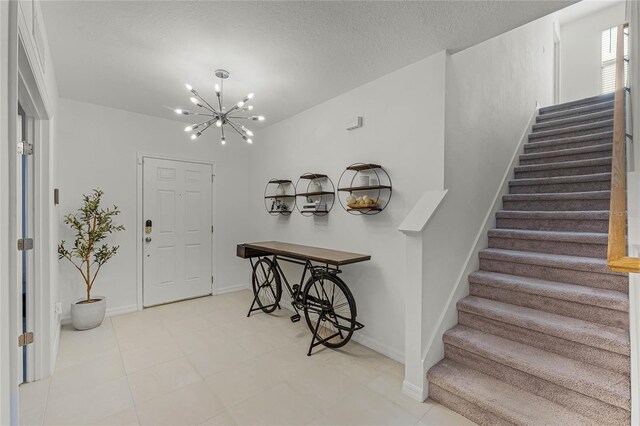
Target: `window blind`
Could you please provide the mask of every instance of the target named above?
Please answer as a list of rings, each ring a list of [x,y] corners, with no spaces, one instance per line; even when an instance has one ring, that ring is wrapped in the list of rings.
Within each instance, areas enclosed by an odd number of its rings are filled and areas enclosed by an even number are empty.
[[[601,42],[601,93],[612,93],[615,89],[615,80],[616,66],[615,61],[617,46],[617,26],[615,26],[602,31]],[[624,45],[624,52],[625,58],[628,58],[629,51],[628,40],[628,29],[625,30]],[[628,62],[624,63],[625,69],[624,78],[626,83],[628,80]]]

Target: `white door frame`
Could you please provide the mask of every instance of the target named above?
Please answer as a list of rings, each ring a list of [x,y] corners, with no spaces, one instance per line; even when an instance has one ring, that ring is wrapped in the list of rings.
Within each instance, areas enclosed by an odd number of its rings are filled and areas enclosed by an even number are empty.
[[[138,152],[137,157],[136,222],[136,272],[137,294],[137,310],[143,310],[143,248],[144,228],[143,224],[144,220],[143,215],[143,158],[149,158],[194,163],[208,165],[212,166],[211,222],[213,227],[212,248],[212,276],[214,277],[211,290],[212,294],[216,295],[217,277],[217,271],[216,264],[217,254],[215,248],[215,242],[216,230],[215,226],[216,184],[215,176],[216,174],[215,163],[202,160],[148,153]]]

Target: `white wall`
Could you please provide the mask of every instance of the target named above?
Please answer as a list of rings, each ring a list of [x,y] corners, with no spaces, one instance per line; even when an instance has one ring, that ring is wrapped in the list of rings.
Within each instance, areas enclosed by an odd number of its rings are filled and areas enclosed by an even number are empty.
[[[428,334],[425,350],[425,370],[443,357],[442,333],[457,323],[456,302],[469,293],[465,270],[475,270],[478,266],[477,257],[471,255],[469,265],[466,260],[474,248],[474,241],[482,227],[514,153],[538,102],[543,105],[552,103],[553,92],[553,19],[548,17],[533,22],[475,46],[450,56],[446,67],[446,107],[444,185],[449,192],[424,230],[424,253],[423,328]],[[480,245],[486,247],[486,235],[481,234]]]
[[[375,349],[403,362],[404,342],[404,237],[396,228],[424,191],[443,188],[444,87],[444,68],[445,56],[442,52],[376,80],[269,127],[256,136],[251,152],[251,182],[250,203],[251,222],[256,225],[251,240],[278,240],[370,254],[371,262],[346,266],[342,276],[353,292],[358,306],[358,320],[366,325],[354,338]],[[393,182],[393,196],[387,209],[375,216],[354,216],[344,211],[337,202],[327,217],[305,217],[296,211],[288,218],[271,217],[265,210],[263,203],[263,189],[270,178],[287,178],[294,181],[305,172],[326,173],[337,186],[339,176],[347,166],[356,162],[379,163],[386,168]],[[345,130],[347,122],[359,115],[364,116],[364,127],[350,132]],[[297,283],[298,273],[289,275]]]
[[[121,245],[119,252],[101,271],[93,290],[94,294],[107,296],[107,310],[112,313],[135,309],[137,303],[136,270],[137,258],[136,251],[137,153],[141,152],[184,159],[207,160],[215,163],[214,206],[214,272],[217,292],[233,286],[248,284],[250,276],[245,264],[235,257],[235,245],[243,240],[248,233],[246,208],[248,183],[248,148],[244,142],[232,140],[223,148],[214,134],[205,134],[193,143],[183,131],[185,124],[174,120],[158,118],[66,99],[59,99],[58,140],[58,184],[60,188],[60,238],[71,239],[70,230],[62,223],[63,215],[73,212],[81,205],[81,195],[97,187],[105,191],[104,201],[108,204],[117,204],[123,213],[117,219],[127,230],[110,237],[110,243]],[[83,295],[83,282],[76,270],[66,262],[60,262],[60,298],[63,303],[64,317],[68,316],[70,303]]]
[[[625,2],[619,1],[606,8],[564,23],[560,27],[560,48],[561,52],[560,69],[561,78],[560,87],[560,97],[561,103],[598,95],[601,93],[601,34],[603,30],[622,23],[625,19]]]

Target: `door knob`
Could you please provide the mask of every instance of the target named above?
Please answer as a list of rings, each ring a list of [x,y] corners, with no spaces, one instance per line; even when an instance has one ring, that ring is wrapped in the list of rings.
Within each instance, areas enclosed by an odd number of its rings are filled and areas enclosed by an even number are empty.
[[[146,237],[145,240],[148,244],[149,243],[152,241],[152,238],[150,237]]]

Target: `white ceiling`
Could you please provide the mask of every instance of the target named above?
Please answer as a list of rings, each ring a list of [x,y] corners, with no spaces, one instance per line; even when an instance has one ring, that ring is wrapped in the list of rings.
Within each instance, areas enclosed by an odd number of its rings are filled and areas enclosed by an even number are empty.
[[[61,96],[165,118],[177,118],[169,109],[190,106],[184,84],[188,82],[208,99],[213,99],[213,71],[219,67],[231,71],[231,78],[224,83],[228,104],[249,92],[255,92],[254,112],[267,116],[266,126],[444,49],[461,50],[555,11],[575,1],[560,1],[438,1],[408,2],[260,1],[256,2],[170,1],[43,1],[43,13]]]

